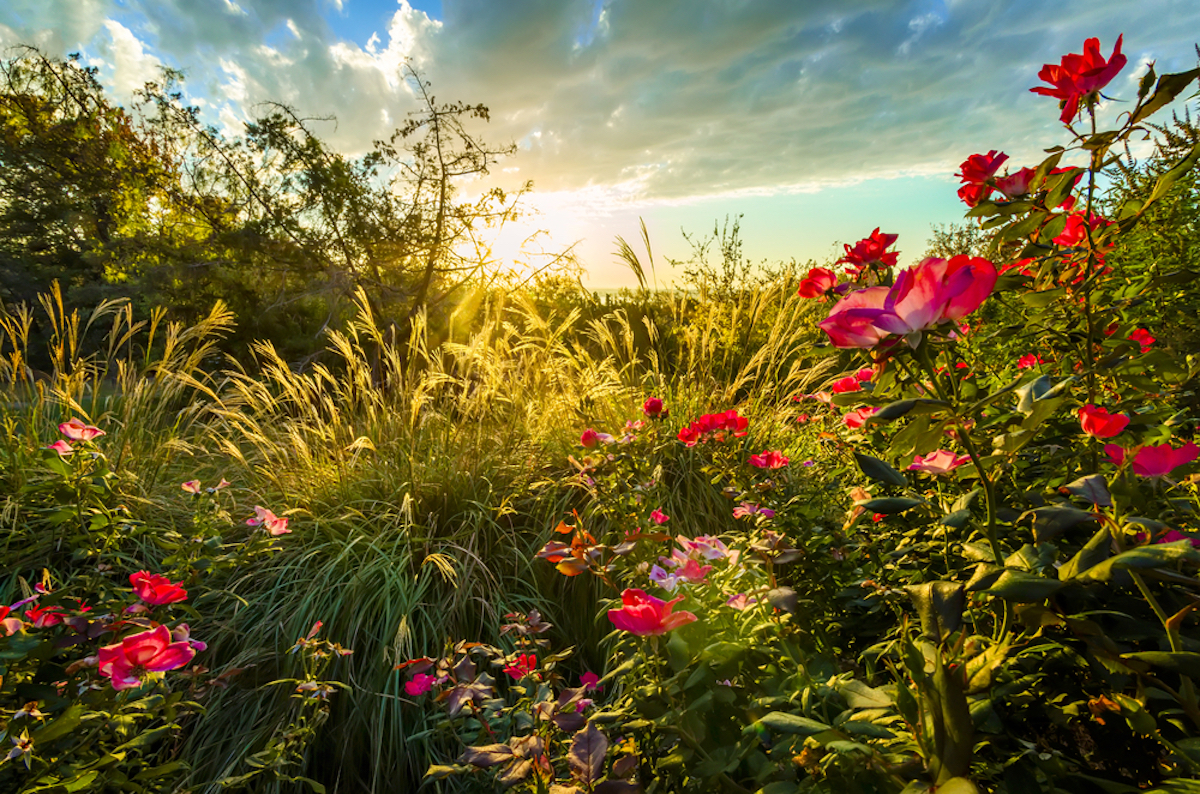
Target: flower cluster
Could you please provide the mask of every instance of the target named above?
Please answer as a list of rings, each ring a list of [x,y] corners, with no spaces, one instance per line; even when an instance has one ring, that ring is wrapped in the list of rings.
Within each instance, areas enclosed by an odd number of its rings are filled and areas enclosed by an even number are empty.
[[[748,419],[739,415],[736,409],[731,409],[725,412],[703,415],[678,432],[677,438],[687,446],[692,447],[701,442],[724,442],[727,433],[734,437],[746,436],[748,429]]]

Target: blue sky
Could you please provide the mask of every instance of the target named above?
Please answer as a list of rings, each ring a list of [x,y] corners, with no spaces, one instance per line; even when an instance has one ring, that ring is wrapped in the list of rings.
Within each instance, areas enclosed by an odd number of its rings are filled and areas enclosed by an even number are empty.
[[[1129,65],[1105,91],[1118,100],[1132,98],[1144,63],[1156,60],[1159,73],[1195,66],[1194,40],[1200,37],[1200,4],[1190,0],[934,0],[814,2],[799,0],[286,0],[10,0],[0,5],[0,45],[32,43],[55,55],[81,50],[120,99],[165,64],[185,70],[188,90],[210,120],[235,134],[263,101],[287,102],[305,115],[338,117],[320,132],[342,151],[360,154],[402,122],[415,103],[399,72],[406,60],[420,69],[439,99],[488,104],[492,121],[477,131],[489,143],[516,142],[519,152],[496,167],[487,182],[510,188],[532,179],[531,217],[497,248],[516,257],[515,242],[538,226],[551,232],[550,248],[574,244],[594,287],[615,286],[631,279],[612,256],[614,235],[637,238],[639,217],[646,219],[659,265],[689,252],[679,228],[702,234],[727,215],[741,215],[745,252],[752,260],[826,260],[876,227],[900,235],[901,262],[922,253],[932,225],[962,219],[953,173],[967,155],[996,148],[1011,154],[1013,168],[1038,162],[1045,147],[1066,142],[1054,101],[1028,92],[1042,64],[1081,50],[1085,37],[1097,36],[1106,57],[1122,32]],[[1123,107],[1115,100],[1103,109],[1110,119]]]

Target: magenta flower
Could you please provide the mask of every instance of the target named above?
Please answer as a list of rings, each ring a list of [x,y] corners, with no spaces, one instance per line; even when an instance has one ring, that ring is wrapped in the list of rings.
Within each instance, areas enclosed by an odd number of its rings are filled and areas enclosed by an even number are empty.
[[[1193,442],[1188,442],[1179,448],[1172,448],[1169,443],[1155,446],[1143,446],[1133,454],[1132,467],[1135,474],[1144,478],[1165,477],[1175,468],[1190,463],[1200,457],[1200,448]],[[1123,448],[1114,444],[1104,446],[1104,451],[1115,464],[1122,466],[1130,455]]]
[[[983,184],[993,177],[1003,163],[1009,159],[1008,155],[991,149],[987,154],[976,154],[972,155],[960,165],[960,172],[954,175],[960,177],[962,182],[966,184]]]
[[[587,428],[582,434],[580,440],[581,445],[589,449],[597,447],[602,443],[610,443],[615,439],[610,434],[604,433],[600,433],[591,428]]]
[[[608,610],[608,617],[616,628],[639,636],[660,635],[698,619],[694,614],[686,611],[674,612],[675,605],[685,599],[681,596],[669,602],[650,596],[641,590],[630,588],[622,593],[622,609]]]
[[[72,441],[89,441],[106,434],[104,431],[94,426],[88,425],[77,418],[73,417],[69,421],[58,426],[59,431],[68,439]]]
[[[651,512],[650,517],[653,522],[658,525],[666,524],[671,518],[660,510],[660,509],[656,509]]]
[[[535,654],[519,654],[514,661],[504,668],[504,672],[515,680],[520,680],[528,676],[536,677],[535,671],[537,670],[537,658]]]
[[[797,293],[799,297],[811,299],[816,298],[821,298],[837,285],[837,277],[831,269],[820,267],[811,269],[801,282]]]
[[[819,323],[819,327],[826,332],[834,346],[840,348],[873,348],[888,334],[873,323],[882,311],[889,292],[888,287],[878,286],[849,293],[832,308],[829,315]]]
[[[763,453],[749,456],[748,462],[753,466],[762,469],[778,469],[788,465],[789,459],[783,455],[779,450],[763,451]]]
[[[958,456],[947,450],[940,449],[926,456],[914,455],[914,462],[907,469],[919,471],[939,476],[948,474],[961,465],[970,462],[970,456]]]
[[[440,680],[438,676],[420,673],[416,673],[411,680],[405,683],[404,688],[407,695],[414,696],[419,696],[428,692]]]
[[[171,582],[167,577],[159,574],[151,574],[146,571],[140,571],[130,575],[129,579],[136,595],[145,603],[151,606],[165,605],[185,601],[189,595],[179,584]]]
[[[758,601],[757,597],[748,596],[742,592],[731,597],[726,601],[726,605],[740,611],[744,610]]]
[[[836,264],[846,263],[850,266],[846,269],[854,276],[858,276],[864,268],[871,264],[878,263],[884,267],[892,267],[896,265],[899,252],[886,250],[898,239],[898,235],[882,233],[878,227],[869,236],[859,241],[853,247],[848,244],[844,244],[845,254]]]
[[[1018,358],[1017,365],[1017,369],[1026,369],[1038,365],[1044,364],[1044,360],[1040,356],[1033,354],[1027,354]]]
[[[849,393],[861,390],[861,381],[856,375],[851,375],[840,379],[833,382],[830,387],[832,393],[836,394]]]
[[[196,651],[188,641],[172,642],[171,631],[164,625],[159,625],[154,629],[124,638],[120,642],[99,648],[99,674],[111,679],[114,688],[120,690],[138,686],[149,673],[167,671],[182,667],[194,658]]]
[[[1011,199],[1026,195],[1029,193],[1032,180],[1035,174],[1035,169],[1025,167],[1014,173],[995,179],[995,187],[1008,198]]]
[[[195,495],[199,494],[201,489],[200,482],[199,480],[191,480],[181,484],[181,489],[188,493]]]
[[[991,293],[998,276],[995,266],[986,259],[959,255],[947,260],[936,258],[927,258],[914,267],[902,271],[887,294],[882,310],[872,322],[875,327],[885,332],[907,336],[909,347],[915,347],[923,331],[950,320],[958,320],[977,310]]]
[[[717,537],[709,535],[698,536],[693,539],[689,539],[682,535],[677,535],[676,540],[687,555],[698,555],[706,560],[722,559],[732,556],[726,544]]]
[[[599,684],[600,677],[596,673],[588,671],[581,675],[580,680],[581,685],[586,691],[591,692],[604,689]]]
[[[774,510],[767,508],[760,507],[759,505],[746,502],[744,502],[733,508],[733,517],[738,518],[751,517],[757,515],[761,515],[767,518],[773,518],[776,514]]]
[[[664,414],[664,407],[663,402],[660,398],[654,397],[650,397],[644,403],[642,407],[642,411],[644,415],[650,418],[657,418]]]
[[[876,406],[865,406],[865,407],[849,412],[843,415],[843,421],[847,428],[852,429],[858,429],[864,426],[867,419],[880,409]]]

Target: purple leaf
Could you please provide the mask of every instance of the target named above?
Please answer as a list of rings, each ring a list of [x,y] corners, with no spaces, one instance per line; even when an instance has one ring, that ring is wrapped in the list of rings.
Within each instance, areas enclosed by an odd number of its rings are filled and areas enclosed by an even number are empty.
[[[573,739],[568,759],[571,771],[580,781],[588,785],[595,784],[601,776],[608,747],[608,740],[594,724],[589,722],[586,728],[576,733]]]

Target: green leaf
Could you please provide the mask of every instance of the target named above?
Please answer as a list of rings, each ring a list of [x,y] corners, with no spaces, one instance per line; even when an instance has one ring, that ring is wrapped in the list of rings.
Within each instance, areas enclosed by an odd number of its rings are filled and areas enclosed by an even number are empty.
[[[1081,573],[1099,564],[1108,558],[1111,544],[1111,536],[1109,530],[1102,525],[1083,548],[1070,560],[1058,569],[1058,576],[1061,581],[1067,581],[1076,577]]]
[[[1075,578],[1080,581],[1108,581],[1115,570],[1126,569],[1144,569],[1166,566],[1182,560],[1200,561],[1200,550],[1193,547],[1190,540],[1181,540],[1169,543],[1162,543],[1139,547],[1119,554],[1092,567]]]
[[[893,402],[886,405],[866,420],[868,423],[875,422],[888,422],[911,413],[915,415],[926,414],[934,414],[951,407],[950,403],[941,400],[912,398]]]
[[[36,745],[46,744],[64,736],[75,730],[81,722],[84,714],[84,706],[80,704],[74,704],[69,707],[60,715],[52,721],[33,732],[30,737]]]
[[[853,709],[888,708],[893,704],[893,699],[883,690],[870,687],[865,683],[856,679],[843,682],[836,687],[846,701],[848,706]]]
[[[1178,179],[1190,171],[1200,159],[1200,140],[1193,145],[1190,153],[1182,160],[1169,170],[1159,176],[1151,193],[1142,209],[1142,212],[1167,193]]]
[[[1064,587],[1064,582],[1039,576],[1023,571],[1005,570],[992,585],[982,592],[1016,603],[1040,602]]]
[[[755,723],[747,728],[746,732],[753,732],[756,726],[760,725],[776,732],[807,736],[830,730],[831,726],[805,717],[785,712],[775,711],[767,714]]]
[[[910,585],[905,588],[913,601],[920,619],[923,636],[934,641],[939,641],[960,627],[965,598],[963,583],[948,581],[935,581],[916,585]]]
[[[1035,541],[1039,543],[1051,541],[1070,528],[1082,523],[1094,521],[1096,517],[1090,512],[1067,506],[1046,506],[1027,511],[1018,518],[1018,523],[1024,523],[1027,519],[1031,522],[1034,533]]]
[[[879,482],[900,487],[907,485],[905,476],[883,460],[865,454],[854,452],[854,457],[860,468],[866,476]]]
[[[1131,121],[1135,124],[1143,120],[1171,102],[1194,80],[1200,75],[1200,69],[1194,69],[1187,72],[1162,75],[1159,79],[1153,95],[1135,113]],[[1149,74],[1143,80],[1143,87],[1145,82],[1153,74]]]
[[[1200,653],[1190,652],[1145,651],[1123,654],[1122,659],[1141,661],[1158,668],[1196,679],[1200,679]]]
[[[869,512],[888,515],[901,513],[925,503],[924,500],[907,497],[883,497],[856,501],[854,505],[862,507]]]
[[[1112,506],[1112,500],[1105,478],[1099,474],[1092,474],[1080,478],[1064,486],[1061,490],[1070,495],[1082,498],[1097,506]]]

